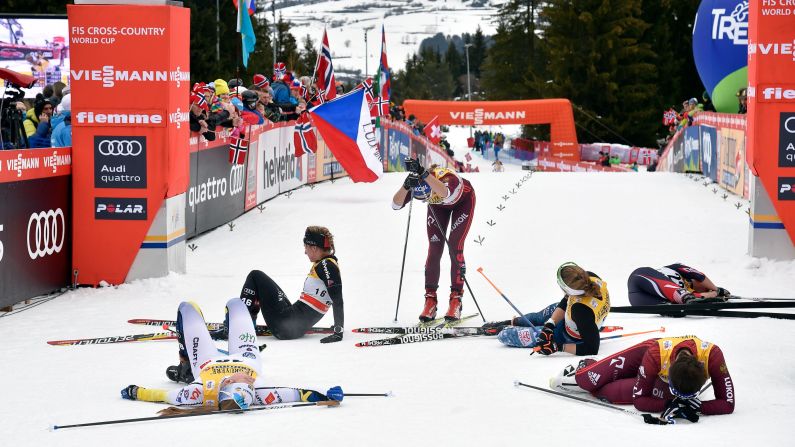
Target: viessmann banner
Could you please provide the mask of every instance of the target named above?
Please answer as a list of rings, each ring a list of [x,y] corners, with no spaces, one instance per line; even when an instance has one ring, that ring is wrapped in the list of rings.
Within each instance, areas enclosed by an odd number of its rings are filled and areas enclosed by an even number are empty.
[[[58,290],[70,283],[71,259],[71,230],[70,197],[71,187],[69,163],[70,153],[68,148],[13,151],[0,151],[0,226],[0,307],[11,305],[28,298]]]
[[[165,199],[186,192],[188,184],[189,133],[186,110],[189,87],[189,10],[183,7],[144,5],[67,5],[71,67],[73,143],[75,156],[73,161],[74,215],[75,222],[73,262],[81,284],[96,284],[102,280],[115,284],[124,282],[145,237]]]

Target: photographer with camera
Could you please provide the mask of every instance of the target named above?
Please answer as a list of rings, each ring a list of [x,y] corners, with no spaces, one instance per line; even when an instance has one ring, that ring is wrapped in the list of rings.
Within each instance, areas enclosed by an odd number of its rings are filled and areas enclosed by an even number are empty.
[[[402,209],[413,198],[428,202],[428,212],[426,222],[429,245],[425,268],[425,305],[419,319],[424,322],[436,319],[437,301],[437,292],[440,274],[440,261],[446,242],[451,262],[451,290],[448,310],[444,319],[451,321],[460,319],[461,314],[465,269],[463,250],[466,236],[472,223],[476,200],[475,192],[470,182],[451,170],[433,165],[427,171],[417,159],[406,159],[406,167],[409,173],[400,190],[395,193],[392,206],[394,210]],[[448,224],[451,224],[449,237],[445,235]]]

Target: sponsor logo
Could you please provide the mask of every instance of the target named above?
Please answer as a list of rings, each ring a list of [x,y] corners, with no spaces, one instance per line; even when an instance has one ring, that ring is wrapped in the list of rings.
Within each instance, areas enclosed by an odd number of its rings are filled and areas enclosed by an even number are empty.
[[[733,385],[730,377],[724,377],[724,383],[726,395],[726,398],[728,402],[734,403],[733,396]]]
[[[451,227],[451,232],[453,231],[469,217],[469,215],[465,213],[458,217],[453,223]]]
[[[760,86],[755,92],[761,91],[761,94],[757,96],[760,102],[763,101],[777,102],[790,101],[795,101],[795,88],[788,88],[777,86],[766,86],[764,87]]]
[[[663,349],[666,350],[670,350],[673,344],[671,340],[665,340],[663,344]]]
[[[264,173],[263,177],[264,183],[264,188],[268,188],[273,187],[280,183],[295,179],[302,180],[301,176],[301,172],[296,161],[294,154],[286,150],[281,153],[274,147],[272,159],[263,158],[264,168]],[[331,168],[327,174],[324,164],[324,175],[331,175]],[[335,169],[334,172],[341,172]]]
[[[245,181],[245,166],[236,164],[230,167],[230,172],[228,178],[220,178],[212,177],[194,187],[189,188],[188,195],[188,204],[193,212],[195,212],[195,207],[200,204],[209,201],[228,195],[231,197],[240,194],[244,191]]]
[[[457,119],[471,121],[475,124],[482,124],[486,121],[495,120],[504,120],[509,119],[513,120],[518,119],[524,119],[527,112],[518,110],[512,111],[499,111],[493,112],[489,111],[485,111],[481,108],[477,108],[473,111],[469,112],[464,112],[460,111],[456,112],[452,111],[449,112],[452,119]]]
[[[245,183],[245,169],[244,165],[236,164],[231,167],[229,177],[229,195],[234,196],[243,192]]]
[[[795,200],[795,177],[778,177],[778,200]]]
[[[240,355],[247,358],[256,359],[256,355],[254,353],[250,352],[244,352]]]
[[[56,211],[51,210],[34,213],[30,215],[27,227],[27,247],[30,258],[34,260],[37,258],[60,252],[64,244],[66,233],[66,225],[63,210],[59,208]]]
[[[643,378],[645,379],[646,377],[645,369],[643,365],[642,364],[639,368],[639,375]]]
[[[128,136],[124,137],[108,136],[94,136],[94,146],[95,188],[146,188],[147,184],[146,149],[146,137],[140,136]]]
[[[182,81],[187,81],[190,77],[190,72],[181,71],[179,66],[174,71],[158,70],[118,70],[112,65],[105,65],[101,69],[93,70],[71,70],[71,79],[78,81],[98,81],[102,83],[102,87],[107,88],[111,88],[115,86],[117,82],[165,82],[170,81],[175,82],[177,87],[180,87]]]
[[[601,376],[598,374],[592,371],[588,371],[588,375],[589,379],[594,386],[596,386]]]
[[[196,400],[200,398],[201,396],[201,392],[200,388],[196,387],[198,388],[194,388],[192,392],[191,390],[190,399],[192,400]]]
[[[250,333],[242,333],[239,337],[240,340],[245,343],[252,343],[256,341],[256,336]]]
[[[439,237],[435,234],[431,237],[430,242],[432,243],[436,242],[440,242],[440,241]]]
[[[610,366],[616,365],[615,366],[616,369],[623,369],[623,368],[625,361],[625,357],[621,356],[618,357],[610,360]]]
[[[728,15],[726,9],[718,8],[712,10],[713,21],[712,25],[712,40],[731,40],[734,45],[748,45],[748,2],[744,1],[738,4]]]
[[[97,197],[95,200],[95,219],[100,220],[147,220],[147,199],[143,198],[101,198]]]
[[[198,353],[199,337],[194,337],[192,341],[192,358],[194,363],[198,361]],[[209,384],[208,388],[212,388],[211,384]]]
[[[633,396],[638,396],[642,395],[642,388],[633,387]]]
[[[177,129],[181,128],[181,123],[185,123],[189,121],[189,116],[188,112],[182,112],[180,108],[176,108],[176,112],[168,113],[169,123],[176,124]]]
[[[0,241],[0,260],[1,262],[3,257],[4,251],[4,247],[2,241]],[[3,229],[3,225],[0,225],[0,232],[2,232],[4,228]]]
[[[269,405],[273,403],[277,398],[274,394],[273,392],[270,392],[264,400],[265,405]]]
[[[792,56],[795,61],[795,43],[791,42],[784,42],[782,43],[749,43],[748,48],[748,54],[775,55],[779,55]]]
[[[76,124],[85,124],[111,126],[125,126],[160,125],[164,124],[164,116],[160,113],[135,113],[119,112],[109,113],[80,111],[75,115],[76,119]]]
[[[779,139],[779,167],[795,167],[795,112],[780,112]]]
[[[99,154],[107,156],[130,156],[134,157],[140,155],[143,151],[144,144],[140,141],[123,139],[102,139],[97,146]]]
[[[517,335],[521,345],[526,347],[534,345],[536,341],[532,330],[526,329],[521,329],[517,331]]]

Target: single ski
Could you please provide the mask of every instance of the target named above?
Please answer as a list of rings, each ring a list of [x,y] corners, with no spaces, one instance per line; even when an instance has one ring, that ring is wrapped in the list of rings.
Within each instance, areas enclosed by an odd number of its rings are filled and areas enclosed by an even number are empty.
[[[389,338],[368,341],[357,343],[355,347],[368,347],[392,345],[414,343],[430,341],[453,338],[457,338],[474,336],[480,334],[470,334],[458,332],[457,331],[470,328],[449,328],[445,329],[436,329],[432,332],[426,333],[421,333],[407,334]],[[475,329],[483,330],[479,328],[471,328]]]
[[[789,302],[778,301],[776,302],[738,302],[707,303],[677,304],[642,305],[640,306],[619,306],[611,307],[610,312],[627,313],[650,313],[661,311],[667,313],[673,311],[710,310],[743,309],[793,308],[795,308],[795,301]]]
[[[650,314],[652,315],[657,314],[663,316],[673,317],[696,316],[709,316],[720,317],[743,318],[756,318],[765,317],[777,319],[795,320],[795,313],[756,312],[752,311],[718,310],[705,310],[701,309],[683,310],[671,310],[660,309],[652,311],[626,311],[623,313]]]
[[[427,333],[436,332],[444,328],[428,327],[409,326],[407,327],[373,327],[355,328],[351,332],[360,333],[385,334],[401,335],[417,333]],[[605,326],[601,329],[601,333],[605,333],[623,330],[623,326]],[[481,331],[476,335],[486,335],[482,327],[469,327],[454,326],[451,328],[470,330],[477,329]]]
[[[176,321],[172,320],[140,319],[132,319],[127,322],[133,324],[156,326],[160,327],[167,326],[176,326]],[[330,334],[334,332],[331,328],[319,327],[313,327],[305,332],[306,335],[313,334]],[[268,327],[263,325],[257,325],[255,329],[258,336],[272,336],[272,334]],[[222,323],[207,323],[208,330],[212,331],[221,329],[223,325]]]
[[[141,334],[91,338],[68,340],[61,340],[47,341],[48,344],[56,346],[67,346],[90,345],[110,344],[117,343],[162,340],[171,340],[177,338],[175,334],[171,332],[161,332],[159,333]]]

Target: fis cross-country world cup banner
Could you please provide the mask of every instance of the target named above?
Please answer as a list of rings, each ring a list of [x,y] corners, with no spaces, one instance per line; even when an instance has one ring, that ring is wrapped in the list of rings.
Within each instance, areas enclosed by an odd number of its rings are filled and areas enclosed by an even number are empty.
[[[738,90],[747,86],[748,75],[747,70],[748,35],[748,0],[704,0],[700,4],[694,26],[693,37],[693,54],[698,73],[718,112],[727,113],[738,113]]]

